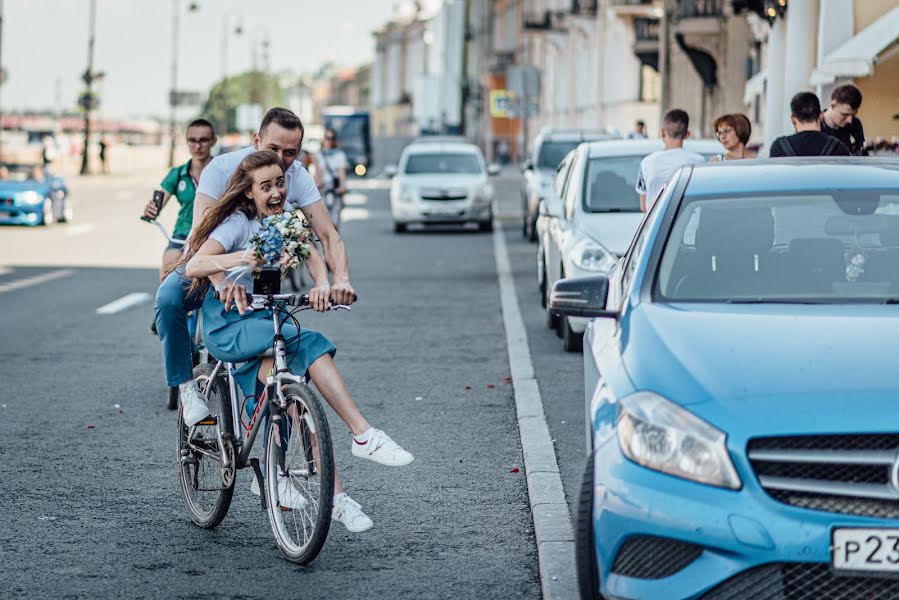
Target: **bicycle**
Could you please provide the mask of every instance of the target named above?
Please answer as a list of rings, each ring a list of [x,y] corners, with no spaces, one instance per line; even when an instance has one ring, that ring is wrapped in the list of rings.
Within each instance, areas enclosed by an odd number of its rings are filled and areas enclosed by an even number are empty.
[[[201,311],[198,309],[187,313],[187,324],[192,346],[192,362],[194,367],[209,362],[209,355],[202,338],[202,320]],[[155,225],[169,242],[182,247],[186,243],[185,239],[171,237],[165,227],[156,220],[142,215],[142,221]],[[177,409],[179,400],[179,386],[170,386],[167,401],[167,409],[172,410]],[[155,335],[155,320],[153,331]]]
[[[242,414],[248,397],[240,404],[233,363],[201,364],[194,369],[194,376],[208,405],[211,416],[192,427],[186,427],[180,415],[178,424],[179,482],[191,520],[199,527],[210,529],[220,524],[227,514],[233,494],[237,469],[251,467],[259,484],[262,508],[267,511],[276,542],[283,555],[292,562],[304,564],[311,562],[323,547],[331,522],[335,469],[329,426],[320,398],[306,385],[306,378],[289,372],[280,314],[285,314],[300,326],[293,314],[308,309],[308,295],[277,294],[247,294],[253,308],[272,310],[275,336],[272,348],[261,356],[274,356],[275,365],[251,414]],[[279,503],[279,490],[286,482],[299,492],[303,500],[302,508],[288,508]],[[268,417],[269,424],[265,437],[263,454],[264,474],[259,459],[249,457],[263,421]],[[328,310],[351,309],[348,305],[332,305]],[[287,306],[299,306],[291,312]]]
[[[339,230],[340,227],[341,213],[343,206],[343,193],[339,193],[335,187],[322,191],[322,198],[328,211],[331,220],[335,228]]]

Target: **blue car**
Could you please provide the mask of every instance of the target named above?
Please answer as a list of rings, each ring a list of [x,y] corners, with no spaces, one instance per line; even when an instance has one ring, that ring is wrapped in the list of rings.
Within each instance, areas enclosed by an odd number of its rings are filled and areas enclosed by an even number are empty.
[[[549,300],[559,314],[591,318],[584,340],[588,459],[577,515],[577,563],[582,597],[611,599],[662,598],[748,599],[899,598],[899,161],[871,158],[736,161],[680,169],[641,224],[626,254],[609,275],[559,280]]]
[[[72,219],[72,209],[68,196],[68,190],[62,178],[48,173],[36,165],[8,163],[0,166],[0,224],[21,225],[47,225],[55,221],[64,222]]]

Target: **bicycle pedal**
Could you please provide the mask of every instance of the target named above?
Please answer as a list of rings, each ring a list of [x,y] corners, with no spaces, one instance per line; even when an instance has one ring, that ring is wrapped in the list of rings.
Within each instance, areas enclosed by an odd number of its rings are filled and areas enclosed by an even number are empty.
[[[206,426],[210,426],[217,425],[217,418],[213,416],[210,416],[198,422],[195,426],[199,426],[201,425]]]

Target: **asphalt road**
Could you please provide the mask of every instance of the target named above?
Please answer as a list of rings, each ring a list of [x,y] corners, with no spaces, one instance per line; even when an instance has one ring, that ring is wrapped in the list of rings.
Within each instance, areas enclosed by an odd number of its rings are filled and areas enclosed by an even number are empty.
[[[304,324],[326,333],[338,347],[337,362],[364,414],[417,456],[409,467],[392,469],[351,458],[349,430],[330,412],[337,463],[350,493],[376,522],[373,531],[353,535],[335,522],[322,554],[309,566],[300,568],[282,560],[274,544],[266,516],[248,490],[251,474],[240,471],[232,509],[218,530],[203,531],[190,524],[182,505],[174,460],[175,420],[165,406],[159,342],[147,332],[152,310],[150,302],[110,315],[97,315],[96,308],[130,293],[154,294],[161,238],[135,218],[155,181],[136,178],[92,178],[70,182],[79,202],[74,223],[42,229],[0,229],[0,515],[0,560],[4,597],[252,598],[282,595],[307,598],[385,597],[539,598],[537,558],[524,474],[512,472],[522,461],[504,339],[491,234],[446,230],[393,234],[384,186],[375,181],[348,198],[343,234],[348,247],[352,279],[361,299],[351,314],[310,315]],[[510,257],[550,431],[554,437],[567,500],[574,499],[584,464],[581,355],[564,355],[557,337],[543,326],[533,272],[534,245],[525,243],[511,222],[507,232]],[[517,181],[508,174],[498,180],[501,212],[510,212],[517,201]]]

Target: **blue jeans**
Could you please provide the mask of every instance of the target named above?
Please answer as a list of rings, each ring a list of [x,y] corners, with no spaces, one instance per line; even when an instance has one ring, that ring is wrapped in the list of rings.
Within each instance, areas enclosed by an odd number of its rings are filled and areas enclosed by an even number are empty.
[[[200,308],[202,304],[202,297],[187,293],[192,281],[184,275],[183,269],[180,268],[168,275],[158,289],[154,305],[156,325],[162,348],[167,382],[168,386],[176,386],[193,378],[192,349],[192,342],[187,323],[187,313]]]

